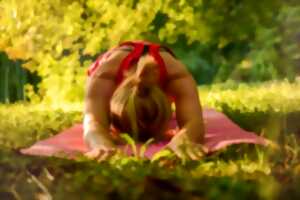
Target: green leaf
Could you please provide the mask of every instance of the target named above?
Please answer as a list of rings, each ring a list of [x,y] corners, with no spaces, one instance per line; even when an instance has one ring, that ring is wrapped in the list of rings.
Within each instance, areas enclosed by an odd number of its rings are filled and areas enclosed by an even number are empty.
[[[140,150],[140,154],[139,154],[141,158],[145,158],[145,153],[148,147],[154,140],[155,139],[151,138],[145,142],[141,147]]]
[[[126,141],[130,146],[132,150],[134,156],[138,158],[139,156],[137,149],[136,143],[135,143],[134,139],[127,134],[121,134],[120,137]]]
[[[152,159],[151,157],[151,162],[154,162],[159,160],[163,158],[170,158],[174,156],[174,154],[171,150],[167,149],[164,149],[160,151],[153,155]]]

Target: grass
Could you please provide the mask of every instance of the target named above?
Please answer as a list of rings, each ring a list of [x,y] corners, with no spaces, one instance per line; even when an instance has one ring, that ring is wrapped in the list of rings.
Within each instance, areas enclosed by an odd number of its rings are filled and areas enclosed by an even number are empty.
[[[157,159],[152,161],[137,157],[128,157],[117,155],[108,161],[98,163],[81,157],[76,160],[69,160],[57,158],[34,157],[22,155],[18,152],[19,148],[30,145],[36,141],[50,136],[72,125],[82,121],[82,103],[45,106],[41,104],[37,105],[23,104],[0,105],[0,172],[1,176],[0,187],[0,199],[63,199],[67,198],[74,199],[299,199],[300,195],[299,187],[300,183],[300,147],[296,132],[300,130],[297,126],[300,97],[300,83],[274,82],[273,83],[246,85],[237,85],[233,84],[208,86],[200,88],[200,94],[203,104],[215,108],[224,112],[245,129],[254,130],[279,143],[278,149],[249,145],[240,145],[232,146],[198,161],[183,162],[175,157]]]

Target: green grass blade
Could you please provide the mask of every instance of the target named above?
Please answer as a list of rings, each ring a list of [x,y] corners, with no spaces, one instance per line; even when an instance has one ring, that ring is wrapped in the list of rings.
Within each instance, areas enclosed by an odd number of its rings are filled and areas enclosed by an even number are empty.
[[[139,155],[137,149],[136,144],[133,138],[132,138],[127,134],[121,134],[120,137],[125,140],[127,144],[129,144],[132,150],[135,157],[139,157]]]

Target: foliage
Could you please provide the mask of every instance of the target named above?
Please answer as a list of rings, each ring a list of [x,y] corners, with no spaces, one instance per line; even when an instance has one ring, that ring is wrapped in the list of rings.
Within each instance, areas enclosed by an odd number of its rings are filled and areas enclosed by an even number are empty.
[[[1,117],[0,126],[0,147],[15,148],[22,146],[31,144],[36,141],[54,134],[61,130],[70,126],[74,123],[81,121],[81,114],[79,110],[74,111],[70,110],[67,112],[61,109],[51,109],[51,107],[44,107],[25,104],[12,104],[10,105],[0,105],[0,119]]]
[[[295,75],[299,75],[300,43],[299,36],[300,28],[299,30],[300,20],[300,6],[283,6],[273,23],[278,24],[277,26],[269,27],[258,27],[256,30],[256,36],[255,40],[251,45],[251,49],[248,54],[240,64],[238,69],[235,72],[239,78],[249,81],[258,80],[267,80],[285,77],[291,80],[294,80]]]
[[[262,81],[287,78],[292,80],[299,75],[299,57],[300,47],[299,43],[300,11],[299,13],[300,6],[294,1],[290,6],[287,2],[278,9],[274,8],[270,9],[273,14],[267,14],[269,6],[272,7],[271,3],[266,3],[262,10],[266,9],[265,15],[272,15],[272,19],[265,24],[261,20],[257,20],[255,25],[249,21],[235,26],[239,20],[244,20],[245,16],[241,13],[246,13],[247,7],[243,6],[242,9],[246,9],[241,12],[232,12],[241,14],[236,16],[240,19],[232,19],[224,17],[223,24],[218,24],[218,27],[225,29],[220,35],[221,40],[227,29],[243,32],[243,37],[221,42],[210,42],[206,43],[196,42],[189,46],[183,37],[180,42],[176,42],[173,47],[179,57],[189,68],[194,75],[198,83],[222,82],[228,80],[236,80],[245,82]],[[246,18],[249,17],[257,18],[255,11],[249,13]],[[237,4],[232,10],[239,10],[241,9]],[[233,23],[235,27],[230,27]]]
[[[248,148],[232,148],[218,154],[210,156],[200,161],[189,162],[182,164],[177,160],[169,160],[170,162],[159,160],[152,162],[134,157],[123,157],[113,158],[108,161],[100,163],[81,158],[77,160],[68,160],[53,158],[40,158],[20,155],[13,151],[2,149],[0,153],[0,160],[2,179],[0,186],[0,197],[5,199],[16,197],[27,199],[43,198],[63,199],[67,196],[73,199],[109,199],[113,198],[122,199],[185,199],[189,198],[220,199],[285,199],[289,196],[296,200],[299,195],[297,187],[300,179],[299,158],[297,164],[285,163],[284,167],[277,161],[268,156],[267,150]],[[278,155],[278,151],[272,153]]]
[[[244,179],[240,174],[231,178],[230,175],[200,176],[200,168],[206,167],[205,171],[216,170],[214,164],[208,165],[205,160],[198,163],[189,163],[190,166],[174,165],[169,167],[160,163],[149,163],[149,161],[136,162],[130,159],[124,162],[127,158],[120,159],[112,165],[106,162],[100,164],[93,161],[75,161],[50,158],[35,158],[18,155],[10,151],[2,151],[0,159],[2,179],[0,193],[1,198],[12,198],[16,196],[27,199],[34,199],[42,196],[55,199],[63,199],[67,196],[73,199],[109,199],[113,198],[120,199],[180,199],[205,197],[205,199],[217,199],[221,197],[228,199],[251,199],[251,197],[257,197],[254,199],[269,199],[277,194],[272,190],[267,193],[269,198],[262,198],[263,195],[259,188],[264,180],[269,180],[267,175],[258,172],[259,181],[250,178],[250,174],[239,172],[245,175]],[[226,171],[234,161],[219,160],[217,165],[219,170]],[[270,180],[268,184],[279,184],[274,180]],[[209,161],[208,163],[217,163],[216,161]],[[226,170],[222,170],[221,167],[225,167]],[[14,163],[18,161],[18,165]],[[213,160],[217,158],[211,158]]]
[[[262,84],[253,83],[249,84],[233,82],[227,82],[227,84],[214,84],[198,88],[204,105],[213,107],[221,110],[225,107],[231,107],[231,109],[243,112],[253,112],[257,111],[268,112],[275,112],[286,113],[294,111],[299,111],[300,107],[299,102],[300,95],[299,91],[300,83],[300,79],[293,83],[288,82],[290,81],[284,80],[286,81],[276,81],[266,82]]]
[[[235,82],[229,82],[226,84],[216,84],[200,88],[200,97],[204,105],[215,108],[225,113],[242,127],[262,134],[266,134],[273,137],[279,137],[279,134],[290,132],[294,133],[299,132],[300,128],[298,121],[300,120],[299,103],[300,94],[299,92],[299,80],[292,84],[287,81],[267,82],[263,84],[251,83],[253,84],[238,84]],[[267,132],[273,132],[271,134]]]
[[[52,1],[46,0],[24,0],[20,2],[15,0],[1,0],[0,5],[0,50],[6,52],[11,59],[21,59],[25,61],[24,67],[33,72],[37,72],[42,79],[38,87],[39,91],[38,96],[30,85],[26,87],[27,94],[33,102],[42,99],[54,103],[65,101],[71,102],[83,100],[84,84],[86,77],[86,68],[99,53],[124,40],[137,39],[146,39],[158,42],[173,44],[180,57],[185,59],[186,63],[195,74],[199,82],[221,81],[230,77],[237,64],[242,63],[251,46],[249,57],[258,58],[261,53],[256,53],[258,46],[252,45],[253,40],[258,44],[265,46],[257,30],[269,30],[268,26],[277,27],[283,20],[274,21],[278,13],[290,13],[286,11],[282,11],[284,6],[295,5],[294,1],[284,2],[277,0],[262,0],[258,3],[249,0],[245,1],[224,0],[199,0],[195,1],[183,0],[176,2],[172,0],[147,0],[143,1],[123,0],[103,1],[91,0],[87,1],[81,0],[56,0]],[[266,66],[276,62],[276,58],[268,57]],[[289,14],[280,14],[282,19],[291,18]],[[203,72],[209,72],[209,76],[203,77]],[[293,16],[298,16],[295,9]],[[271,44],[271,49],[278,42]],[[297,51],[294,47],[291,52]],[[266,50],[264,55],[271,51]],[[194,59],[188,59],[189,55]],[[192,50],[186,52],[187,48]]]

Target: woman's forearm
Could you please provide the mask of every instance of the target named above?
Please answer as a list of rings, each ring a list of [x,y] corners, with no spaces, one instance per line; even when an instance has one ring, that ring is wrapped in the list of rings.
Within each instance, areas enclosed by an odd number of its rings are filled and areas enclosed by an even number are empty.
[[[93,149],[96,148],[110,147],[114,147],[115,145],[110,137],[106,134],[104,134],[100,132],[90,131],[86,131],[84,135],[84,139],[88,146]]]
[[[106,127],[102,125],[98,122],[93,119],[94,118],[87,114],[84,116],[83,131],[83,135],[85,143],[92,148],[97,148],[103,146],[112,146],[114,145],[111,137],[109,127]]]
[[[186,123],[181,129],[184,130],[185,134],[187,134],[187,135],[191,140],[192,141],[196,143],[203,144],[204,142],[204,135],[205,131],[204,124],[203,120],[201,118],[198,118],[191,120]]]

